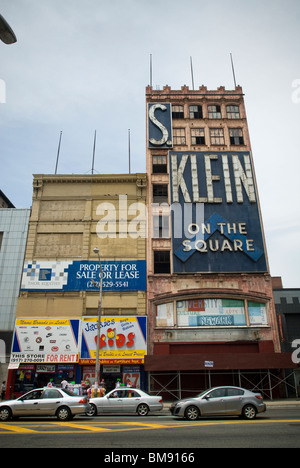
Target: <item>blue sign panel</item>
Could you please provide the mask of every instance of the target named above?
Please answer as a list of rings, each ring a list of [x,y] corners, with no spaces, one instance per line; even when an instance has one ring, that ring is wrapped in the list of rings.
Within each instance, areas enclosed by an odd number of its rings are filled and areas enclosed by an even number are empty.
[[[225,152],[170,152],[170,174],[172,225],[173,269],[174,273],[191,272],[215,273],[230,272],[267,272],[266,258],[259,211],[258,203],[250,152],[237,152],[233,153]]]
[[[152,103],[148,105],[148,147],[151,148],[169,148],[169,149],[173,147],[172,136],[172,121],[171,104],[167,103]]]
[[[34,261],[30,262],[26,261],[24,267],[22,281],[21,290],[41,290],[64,291],[88,291],[99,290],[100,284],[100,267],[99,262],[91,261]],[[136,261],[101,261],[103,273],[103,291],[146,291],[146,260],[138,260]]]

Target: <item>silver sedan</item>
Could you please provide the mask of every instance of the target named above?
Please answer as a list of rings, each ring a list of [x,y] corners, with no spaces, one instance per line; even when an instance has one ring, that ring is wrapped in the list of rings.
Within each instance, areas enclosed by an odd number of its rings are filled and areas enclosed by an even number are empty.
[[[14,418],[29,416],[56,416],[59,421],[66,421],[71,419],[78,414],[85,414],[89,408],[88,399],[85,397],[74,395],[71,391],[55,388],[43,388],[33,390],[14,400],[4,401],[0,402],[0,421],[7,421]]]
[[[162,397],[151,396],[139,389],[127,388],[122,389],[116,389],[110,392],[105,397],[94,398],[90,399],[90,409],[87,413],[87,415],[92,416],[102,413],[136,413],[141,416],[146,416],[151,411],[159,411],[163,409]]]
[[[175,416],[185,418],[192,421],[198,419],[199,417],[231,415],[241,416],[247,419],[254,419],[258,413],[265,412],[266,410],[266,406],[263,401],[261,394],[252,392],[243,388],[235,387],[216,387],[205,391],[193,398],[184,399],[173,403],[170,408],[171,413]]]

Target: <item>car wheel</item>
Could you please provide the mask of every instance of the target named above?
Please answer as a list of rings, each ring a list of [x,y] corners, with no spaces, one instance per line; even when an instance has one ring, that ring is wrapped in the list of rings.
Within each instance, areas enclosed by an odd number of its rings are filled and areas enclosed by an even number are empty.
[[[72,420],[72,415],[71,410],[67,407],[62,407],[57,410],[56,415],[58,420],[63,422],[64,421],[69,421],[71,418]]]
[[[97,415],[97,407],[93,404],[88,405],[90,406],[89,410],[86,413],[87,416],[92,417]]]
[[[253,405],[248,404],[248,405],[245,406],[242,411],[242,416],[246,419],[252,420],[256,418],[257,411]]]
[[[185,411],[185,418],[191,421],[194,421],[198,419],[200,415],[199,409],[195,406],[189,406]]]
[[[140,416],[147,416],[147,415],[149,412],[149,407],[145,404],[140,404],[137,409],[137,414]]]
[[[9,407],[2,407],[0,410],[0,421],[4,422],[5,421],[9,421],[12,417],[12,413]]]

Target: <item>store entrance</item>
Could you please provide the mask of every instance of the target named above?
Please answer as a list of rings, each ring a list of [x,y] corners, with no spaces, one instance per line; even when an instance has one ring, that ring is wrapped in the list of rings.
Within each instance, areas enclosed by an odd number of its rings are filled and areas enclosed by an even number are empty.
[[[107,393],[115,388],[118,380],[118,378],[121,384],[122,382],[122,374],[120,373],[102,373],[101,377],[101,381],[104,380],[104,385],[106,389],[106,393]]]

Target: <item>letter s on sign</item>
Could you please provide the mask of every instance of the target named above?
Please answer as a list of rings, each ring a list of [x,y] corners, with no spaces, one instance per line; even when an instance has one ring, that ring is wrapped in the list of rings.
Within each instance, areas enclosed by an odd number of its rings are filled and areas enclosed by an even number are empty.
[[[160,110],[164,111],[168,110],[166,106],[162,104],[155,104],[150,107],[149,112],[149,118],[154,125],[159,128],[162,133],[162,138],[159,140],[152,138],[149,140],[151,144],[157,146],[161,146],[167,143],[169,137],[169,133],[166,127],[155,117],[155,113],[156,109],[160,109]]]

